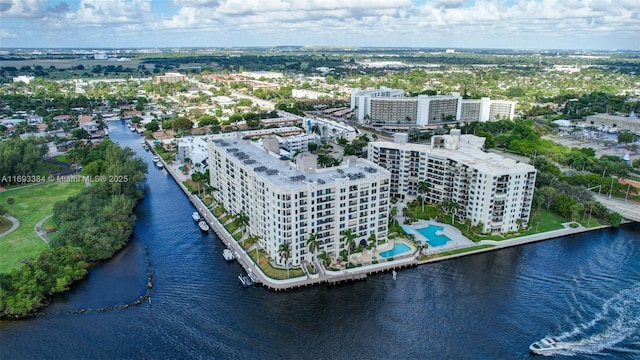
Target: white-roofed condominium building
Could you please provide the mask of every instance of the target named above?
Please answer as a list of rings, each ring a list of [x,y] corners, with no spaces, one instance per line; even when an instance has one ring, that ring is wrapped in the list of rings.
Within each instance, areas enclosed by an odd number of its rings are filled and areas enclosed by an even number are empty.
[[[312,233],[317,234],[318,254],[325,251],[331,256],[339,257],[340,251],[346,249],[343,239],[343,232],[349,229],[356,235],[355,241],[356,245],[374,234],[380,242],[387,241],[388,222],[390,201],[390,172],[364,159],[346,157],[340,167],[318,168],[316,155],[308,153],[299,154],[296,164],[279,155],[279,144],[276,138],[264,138],[262,147],[246,138],[218,138],[214,136],[208,142],[211,185],[217,189],[212,195],[231,214],[244,213],[248,218],[248,233],[259,237],[258,244],[276,264],[285,266],[284,260],[278,252],[281,243],[288,243],[291,251],[290,264],[295,266],[304,261],[312,261],[313,255],[308,249],[307,241]]]

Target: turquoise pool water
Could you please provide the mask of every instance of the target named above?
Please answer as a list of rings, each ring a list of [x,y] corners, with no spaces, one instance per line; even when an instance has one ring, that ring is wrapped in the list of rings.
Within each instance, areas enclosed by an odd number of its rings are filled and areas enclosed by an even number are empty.
[[[450,240],[447,236],[443,235],[437,235],[436,232],[438,231],[442,231],[444,227],[433,225],[429,225],[428,227],[424,228],[417,229],[418,232],[426,238],[429,245],[434,246],[441,246],[446,244]]]
[[[379,256],[386,258],[396,256],[411,250],[411,248],[405,244],[401,243],[395,243],[392,249],[379,253]]]

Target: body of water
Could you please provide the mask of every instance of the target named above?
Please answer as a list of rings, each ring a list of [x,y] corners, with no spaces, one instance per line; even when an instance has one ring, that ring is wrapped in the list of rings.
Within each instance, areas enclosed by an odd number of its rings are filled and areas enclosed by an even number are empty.
[[[145,198],[136,209],[137,220],[131,242],[111,260],[93,267],[87,277],[44,310],[54,312],[123,304],[133,301],[146,292],[146,271],[144,247],[148,246],[154,278],[152,302],[128,309],[78,315],[55,315],[24,320],[0,322],[0,359],[278,359],[531,359],[529,344],[546,336],[556,336],[571,344],[560,357],[635,359],[640,358],[640,226],[635,224],[421,266],[398,272],[395,282],[391,273],[372,276],[361,282],[335,287],[318,286],[289,292],[273,293],[259,287],[241,288],[237,278],[242,269],[237,263],[226,263],[222,256],[223,246],[212,233],[202,234],[191,218],[194,209],[166,171],[152,167],[151,154],[142,149],[139,138],[119,123],[109,125],[113,140],[136,150],[150,164]]]

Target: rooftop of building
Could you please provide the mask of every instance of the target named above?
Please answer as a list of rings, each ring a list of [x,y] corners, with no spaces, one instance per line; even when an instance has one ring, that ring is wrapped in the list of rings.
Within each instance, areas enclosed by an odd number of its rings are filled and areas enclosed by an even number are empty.
[[[404,144],[398,143],[379,141],[369,143],[374,146],[413,151],[425,152],[433,155],[451,159],[468,165],[486,174],[499,175],[507,173],[523,173],[536,170],[533,166],[504,157],[498,154],[486,152],[482,150],[485,139],[472,135],[460,135],[456,143],[455,138],[457,137],[450,135],[442,135],[437,137],[442,138],[447,145],[442,147],[429,145],[408,143]]]
[[[210,144],[231,155],[241,164],[276,186],[287,186],[293,189],[306,187],[314,183],[320,185],[329,184],[341,181],[355,181],[363,179],[381,179],[389,176],[389,172],[367,160],[353,157],[346,157],[341,166],[304,171],[298,169],[296,165],[287,158],[266,150],[257,142],[249,140],[235,138],[237,139],[211,139]]]

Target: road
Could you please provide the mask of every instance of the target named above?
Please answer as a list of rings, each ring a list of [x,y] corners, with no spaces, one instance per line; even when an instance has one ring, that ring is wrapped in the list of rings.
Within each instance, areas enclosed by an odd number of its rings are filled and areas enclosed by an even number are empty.
[[[614,198],[610,198],[605,195],[594,194],[595,199],[612,211],[618,212],[620,214],[626,219],[638,222],[640,222],[640,204],[632,202],[621,200]]]

